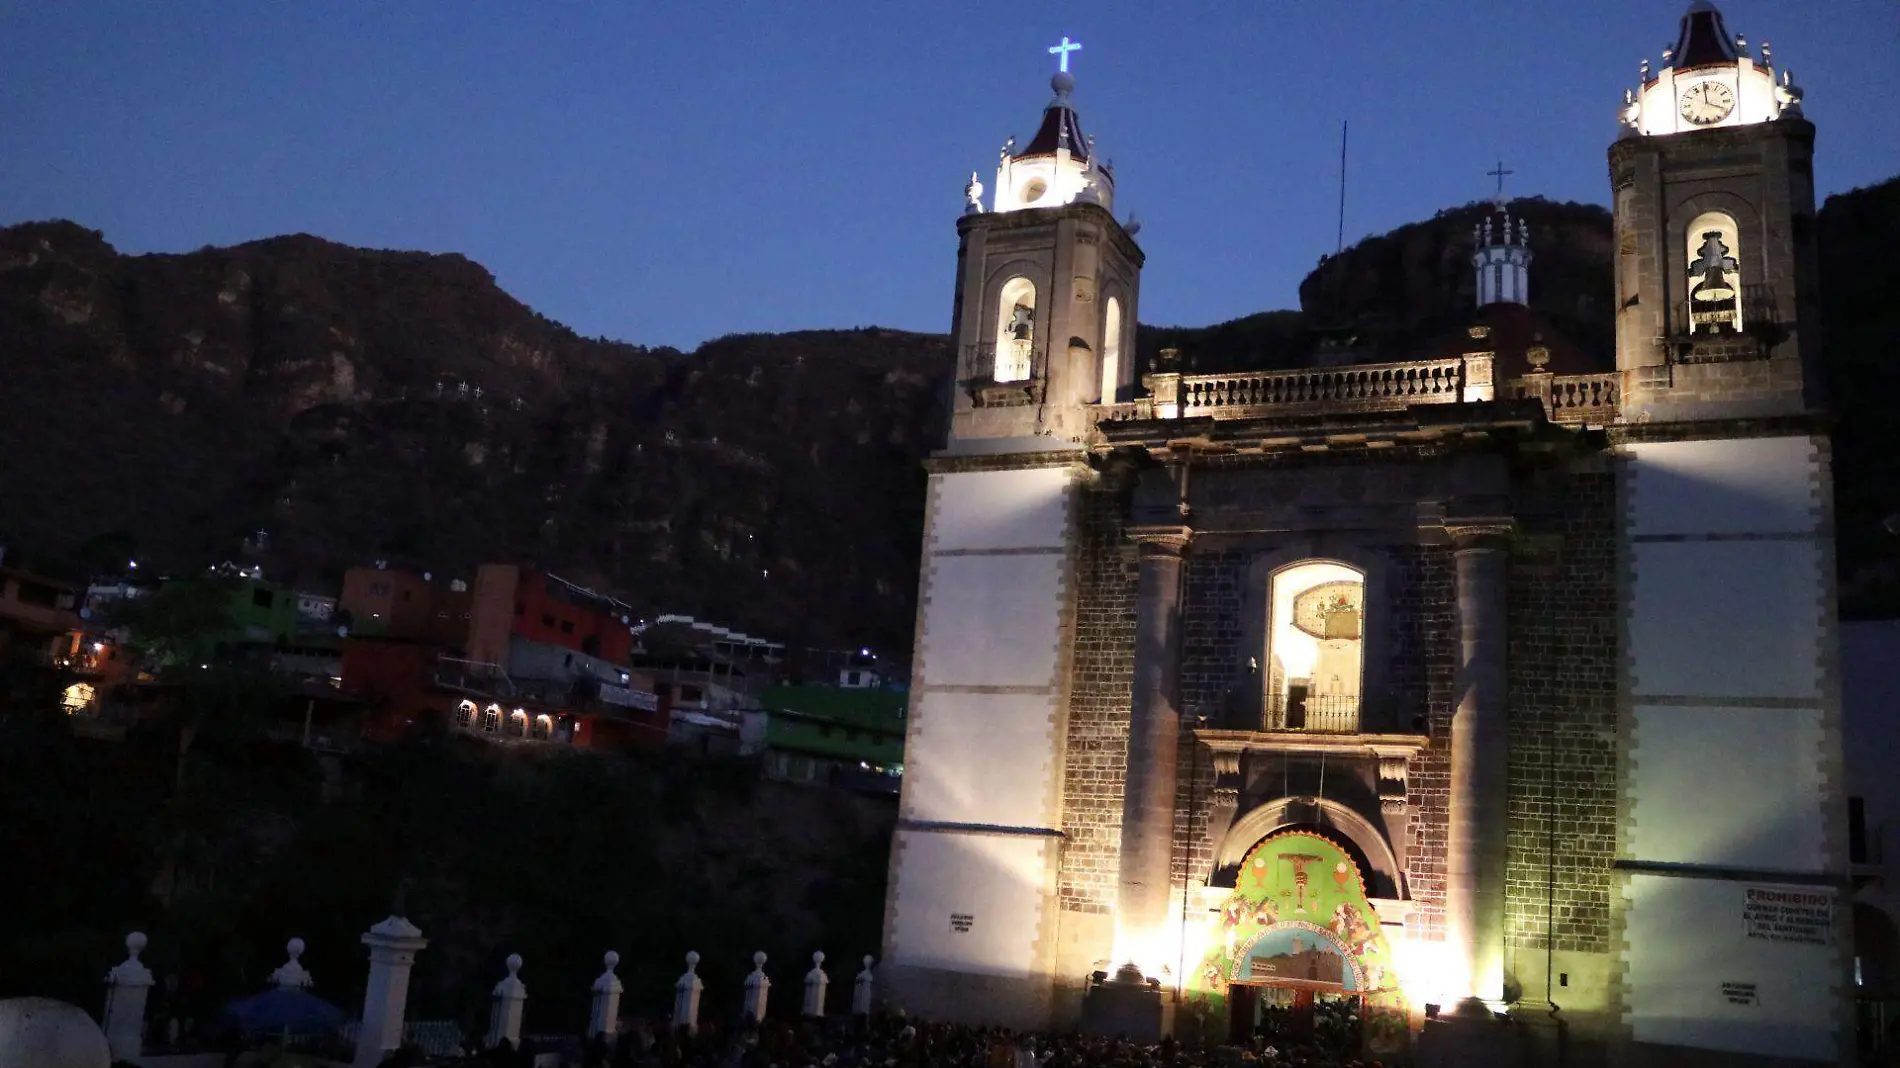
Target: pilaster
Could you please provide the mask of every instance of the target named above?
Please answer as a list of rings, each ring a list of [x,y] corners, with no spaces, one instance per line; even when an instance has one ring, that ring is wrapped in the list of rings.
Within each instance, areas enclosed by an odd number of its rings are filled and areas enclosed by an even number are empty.
[[[1485,517],[1446,522],[1446,531],[1453,538],[1460,645],[1460,656],[1450,742],[1450,811],[1446,865],[1446,935],[1466,973],[1470,998],[1495,1006],[1504,996],[1505,875],[1508,765],[1507,590],[1508,540],[1514,525],[1507,517]]]
[[[1182,563],[1193,532],[1182,525],[1133,526],[1127,533],[1138,545],[1136,637],[1119,874],[1117,959],[1152,970],[1162,962],[1169,910],[1180,720],[1177,689]]]

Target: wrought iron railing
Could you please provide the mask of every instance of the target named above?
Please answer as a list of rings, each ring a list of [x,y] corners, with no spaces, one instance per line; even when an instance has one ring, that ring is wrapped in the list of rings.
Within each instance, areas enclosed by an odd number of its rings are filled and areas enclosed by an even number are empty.
[[[1269,694],[1266,703],[1264,729],[1278,731],[1304,731],[1316,733],[1357,733],[1360,728],[1360,698],[1356,695],[1288,694]]]

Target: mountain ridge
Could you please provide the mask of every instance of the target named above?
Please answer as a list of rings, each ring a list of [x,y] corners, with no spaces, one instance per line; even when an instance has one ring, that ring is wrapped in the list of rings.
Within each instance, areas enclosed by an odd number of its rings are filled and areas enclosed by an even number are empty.
[[[120,254],[100,232],[58,219],[0,228],[0,360],[11,388],[0,390],[0,501],[21,502],[0,516],[0,539],[74,572],[113,566],[104,547],[130,546],[159,567],[189,567],[255,550],[268,575],[314,586],[334,585],[342,567],[378,557],[452,575],[490,558],[532,561],[650,611],[687,611],[786,641],[904,652],[910,643],[923,510],[921,459],[941,444],[954,357],[947,336],[881,327],[722,335],[688,351],[582,336],[509,295],[482,264],[456,253],[368,250],[298,233],[187,253]],[[1301,286],[1301,308],[1264,311],[1210,327],[1141,327],[1138,361],[1175,347],[1194,372],[1411,358],[1475,313],[1469,231],[1493,206],[1480,202],[1449,209],[1324,258]],[[1879,399],[1900,388],[1900,377],[1872,354],[1900,331],[1868,261],[1900,234],[1900,179],[1830,198],[1821,213],[1822,278],[1838,404],[1843,599],[1900,606],[1900,555],[1879,522],[1900,504],[1883,486],[1900,475]],[[1532,229],[1531,306],[1575,343],[1611,360],[1610,214],[1598,206],[1525,199],[1510,206]]]

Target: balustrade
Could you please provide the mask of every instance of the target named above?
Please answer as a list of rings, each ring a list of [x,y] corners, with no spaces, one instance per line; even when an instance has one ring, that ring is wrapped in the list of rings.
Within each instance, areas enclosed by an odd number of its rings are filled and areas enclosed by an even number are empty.
[[[1216,409],[1293,406],[1354,408],[1427,403],[1452,403],[1463,399],[1467,380],[1465,359],[1456,358],[1391,364],[1357,365],[1328,368],[1184,376],[1180,381],[1180,403],[1183,416],[1214,414]]]
[[[1303,731],[1317,733],[1356,733],[1359,729],[1360,698],[1355,695],[1294,694],[1272,694],[1267,697],[1264,730]]]

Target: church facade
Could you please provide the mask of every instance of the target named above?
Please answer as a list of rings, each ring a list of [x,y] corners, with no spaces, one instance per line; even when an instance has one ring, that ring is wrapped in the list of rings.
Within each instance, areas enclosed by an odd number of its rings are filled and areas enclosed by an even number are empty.
[[[1133,347],[1143,252],[1113,212],[1114,178],[1081,128],[1065,71],[1031,141],[1003,149],[989,206],[974,174],[960,229],[954,334],[960,356],[950,438],[930,467],[905,775],[886,906],[884,976],[895,1003],[925,1016],[1070,1027],[1102,989],[1132,981],[1149,991],[1179,1033],[1245,1029],[1256,1001],[1276,989],[1356,996],[1384,1055],[1442,1060],[1450,1049],[1558,1049],[1576,1063],[1838,1063],[1851,1055],[1851,948],[1837,684],[1829,455],[1815,308],[1812,128],[1792,81],[1729,35],[1713,6],[1693,4],[1661,69],[1628,95],[1609,156],[1616,243],[1617,352],[1601,368],[1543,335],[1523,300],[1535,277],[1532,236],[1503,204],[1473,237],[1479,308],[1463,335],[1411,361],[1188,375],[1162,361],[1137,380]]]

